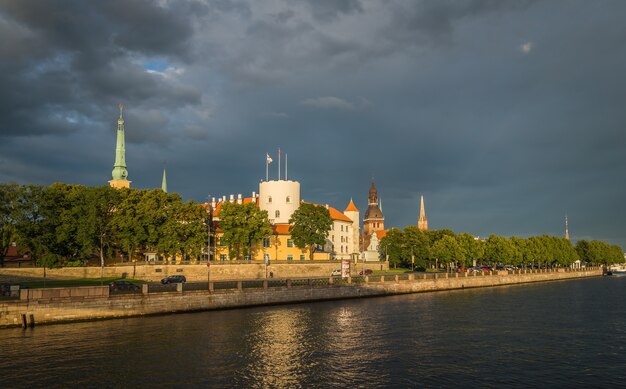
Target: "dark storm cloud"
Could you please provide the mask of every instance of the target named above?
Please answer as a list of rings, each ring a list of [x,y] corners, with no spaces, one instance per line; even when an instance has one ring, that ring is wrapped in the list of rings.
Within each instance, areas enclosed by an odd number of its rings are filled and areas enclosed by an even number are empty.
[[[3,41],[0,51],[3,59],[0,65],[0,83],[5,88],[0,98],[0,136],[19,135],[56,134],[76,131],[78,125],[66,113],[77,112],[78,116],[94,117],[93,105],[112,105],[117,101],[124,99],[139,103],[174,108],[199,102],[200,92],[192,86],[174,83],[145,72],[140,63],[144,56],[160,56],[174,62],[179,61],[183,63],[189,60],[188,44],[192,31],[187,18],[149,1],[71,2],[43,2],[17,1],[2,3],[0,23]]]
[[[386,31],[393,40],[422,42],[430,40],[440,41],[448,38],[453,31],[457,21],[466,18],[471,18],[502,11],[508,11],[525,8],[536,0],[503,1],[495,0],[467,0],[463,1],[453,0],[441,0],[435,1],[429,0],[408,1],[392,3],[392,21]]]
[[[203,201],[207,195],[250,194],[265,175],[265,152],[272,154],[271,177],[277,177],[277,146],[289,154],[289,177],[302,181],[303,199],[344,208],[351,196],[364,212],[371,176],[375,177],[388,225],[402,227],[416,222],[420,194],[424,194],[431,226],[488,235],[562,234],[565,212],[570,216],[570,232],[574,238],[592,237],[626,245],[626,209],[620,203],[626,192],[622,171],[626,168],[626,109],[626,77],[625,25],[619,17],[626,11],[623,1],[603,1],[602,6],[584,1],[294,1],[162,1],[60,2],[3,2],[0,6],[0,138],[0,180],[45,183],[56,181],[105,184],[112,168],[118,101],[126,103],[127,160],[134,187],[159,187],[163,160],[167,160],[169,185],[185,197]]]

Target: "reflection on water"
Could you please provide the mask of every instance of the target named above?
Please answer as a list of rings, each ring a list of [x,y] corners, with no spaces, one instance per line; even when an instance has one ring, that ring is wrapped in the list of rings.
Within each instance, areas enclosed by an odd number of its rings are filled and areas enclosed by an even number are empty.
[[[26,330],[16,329],[0,330],[0,387],[119,387],[149,387],[184,386],[219,387],[473,387],[601,387],[622,385],[625,381],[626,351],[626,278],[607,278],[365,299],[128,319],[38,327]]]

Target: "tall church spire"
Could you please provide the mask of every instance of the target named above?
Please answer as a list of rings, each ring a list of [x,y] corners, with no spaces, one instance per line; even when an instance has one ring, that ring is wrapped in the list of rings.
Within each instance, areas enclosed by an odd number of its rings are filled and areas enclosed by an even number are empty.
[[[166,162],[164,161],[163,175],[162,180],[162,186],[161,188],[163,192],[167,193],[167,188],[166,171]]]
[[[427,231],[428,229],[428,220],[425,211],[424,200],[423,195],[421,195],[420,206],[420,211],[418,219],[418,229],[421,231]]]
[[[127,180],[128,174],[125,161],[125,135],[123,113],[124,106],[121,102],[118,106],[120,110],[120,115],[118,121],[116,148],[116,154],[114,166],[112,173],[112,180],[108,181],[111,187],[120,188],[129,188],[131,181]]]
[[[566,214],[565,219],[565,238],[566,240],[570,240],[569,236],[568,223],[568,218]]]

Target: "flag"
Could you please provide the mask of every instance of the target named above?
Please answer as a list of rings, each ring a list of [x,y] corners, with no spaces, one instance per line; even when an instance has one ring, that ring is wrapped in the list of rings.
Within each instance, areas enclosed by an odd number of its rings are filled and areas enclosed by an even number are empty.
[[[272,158],[268,155],[270,154],[266,154],[266,163],[268,164],[273,162]]]

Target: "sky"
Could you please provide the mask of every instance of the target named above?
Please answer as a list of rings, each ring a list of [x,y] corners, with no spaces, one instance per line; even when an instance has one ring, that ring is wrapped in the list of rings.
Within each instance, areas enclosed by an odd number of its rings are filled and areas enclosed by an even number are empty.
[[[59,1],[0,1],[0,181],[49,185],[56,182],[106,186],[114,166],[118,103],[125,104],[126,158],[130,179],[134,188],[160,188],[164,160],[167,164],[168,189],[195,201],[231,194],[251,195],[265,177],[265,153],[271,155],[270,178],[277,179],[278,147],[289,156],[289,178],[300,181],[304,200],[345,209],[351,197],[364,215],[370,181],[374,177],[388,228],[417,224],[420,195],[424,195],[430,229],[447,228],[484,237],[493,234],[508,236],[562,235],[567,214],[571,239],[600,239],[626,248],[626,22],[626,2],[621,0],[505,1],[490,0],[376,1],[355,0]]]

